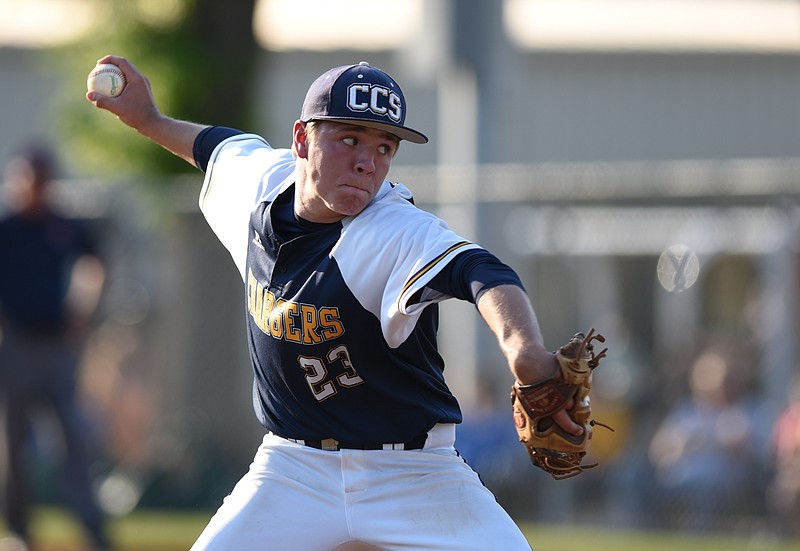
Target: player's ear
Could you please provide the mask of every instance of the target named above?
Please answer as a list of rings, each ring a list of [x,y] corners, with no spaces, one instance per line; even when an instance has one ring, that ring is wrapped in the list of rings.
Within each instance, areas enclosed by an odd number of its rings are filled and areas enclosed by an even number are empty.
[[[308,157],[309,141],[309,131],[308,133],[307,123],[298,120],[294,123],[293,132],[293,142],[292,149],[295,156],[304,159]]]

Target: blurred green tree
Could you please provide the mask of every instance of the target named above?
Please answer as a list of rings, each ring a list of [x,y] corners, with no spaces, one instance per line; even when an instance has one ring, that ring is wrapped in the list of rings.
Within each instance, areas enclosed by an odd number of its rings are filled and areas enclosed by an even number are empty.
[[[256,0],[236,0],[225,2],[214,0],[97,0],[94,29],[77,42],[51,52],[67,84],[58,117],[65,155],[73,169],[96,174],[111,169],[149,176],[176,174],[192,170],[187,164],[138,135],[105,112],[99,112],[85,100],[86,76],[100,57],[110,53],[128,58],[146,74],[152,83],[157,102],[162,112],[180,119],[245,128],[252,127],[254,78],[256,57],[259,50],[252,29],[252,18]]]

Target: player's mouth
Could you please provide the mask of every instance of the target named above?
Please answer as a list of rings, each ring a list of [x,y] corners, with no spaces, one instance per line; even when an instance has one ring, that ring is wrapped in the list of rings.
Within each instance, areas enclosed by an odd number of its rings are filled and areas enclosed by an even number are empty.
[[[353,183],[345,183],[341,186],[345,187],[369,194],[370,192],[369,187],[364,185],[360,185]]]

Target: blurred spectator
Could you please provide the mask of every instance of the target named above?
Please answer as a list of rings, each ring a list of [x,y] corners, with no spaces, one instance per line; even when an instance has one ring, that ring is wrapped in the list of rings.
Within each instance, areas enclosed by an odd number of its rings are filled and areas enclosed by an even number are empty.
[[[792,387],[788,404],[779,416],[774,427],[772,444],[774,474],[768,490],[768,503],[771,511],[779,521],[781,530],[787,534],[800,535],[800,375],[798,375]]]
[[[718,529],[737,515],[747,514],[757,501],[758,484],[763,468],[759,460],[756,428],[755,409],[745,397],[743,379],[747,365],[743,363],[744,355],[730,344],[709,346],[694,360],[689,373],[690,398],[678,403],[668,414],[654,435],[649,452],[654,474],[655,492],[654,501],[659,507],[658,514],[663,521],[680,529],[695,530]]]
[[[475,404],[464,410],[464,422],[456,426],[456,448],[460,454],[481,477],[483,481],[497,496],[501,502],[507,502],[513,499],[519,490],[519,473],[530,466],[530,460],[518,442],[518,436],[510,417],[510,399],[498,400],[498,392],[496,388],[500,381],[485,376],[478,379]]]
[[[9,529],[23,540],[29,540],[30,473],[25,470],[32,463],[26,455],[31,449],[31,429],[36,427],[36,413],[44,410],[54,415],[61,431],[64,452],[62,473],[64,496],[82,521],[95,548],[102,551],[108,547],[101,516],[91,491],[89,479],[89,449],[86,439],[86,426],[76,404],[76,370],[89,321],[99,299],[104,280],[104,269],[86,230],[78,222],[57,214],[50,205],[49,187],[55,168],[55,155],[45,147],[31,147],[7,165],[5,189],[11,213],[0,222],[0,405],[0,492],[2,509]]]

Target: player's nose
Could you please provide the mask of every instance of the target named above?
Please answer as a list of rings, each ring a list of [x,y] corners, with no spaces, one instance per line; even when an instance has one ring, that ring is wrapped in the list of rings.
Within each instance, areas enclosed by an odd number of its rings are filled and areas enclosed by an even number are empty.
[[[360,174],[370,174],[375,171],[376,167],[374,153],[365,148],[358,151],[357,156],[356,156],[354,168]]]

